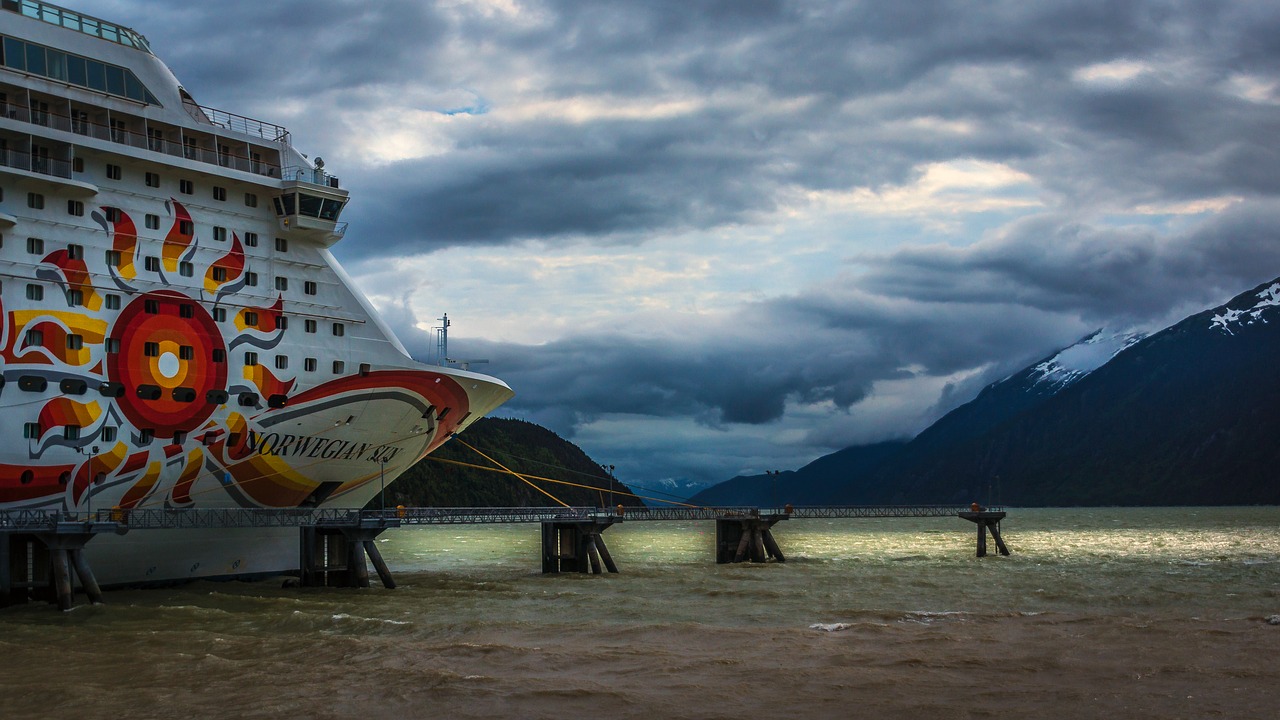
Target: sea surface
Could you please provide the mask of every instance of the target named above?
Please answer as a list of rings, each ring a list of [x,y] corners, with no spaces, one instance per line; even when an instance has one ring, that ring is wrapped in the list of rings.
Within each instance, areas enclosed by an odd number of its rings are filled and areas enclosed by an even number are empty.
[[[1169,508],[1161,509],[1012,509],[1002,528],[1013,555],[975,558],[975,526],[960,519],[791,520],[774,527],[787,563],[714,565],[714,523],[625,522],[604,534],[622,574],[542,576],[538,525],[428,527],[388,531],[379,544],[400,585],[398,589],[284,589],[280,581],[192,584],[174,588],[107,592],[106,606],[79,605],[67,614],[41,603],[0,610],[0,718],[759,718],[1028,718],[1274,718],[1280,716],[1280,508]]]

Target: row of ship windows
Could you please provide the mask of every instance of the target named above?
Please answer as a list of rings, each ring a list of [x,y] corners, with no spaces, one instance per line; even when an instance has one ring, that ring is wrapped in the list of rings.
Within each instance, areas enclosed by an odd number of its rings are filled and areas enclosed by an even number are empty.
[[[28,237],[26,247],[29,254],[43,256],[45,252],[44,240],[40,238]],[[112,267],[121,267],[123,260],[122,252],[114,250],[105,250],[105,263]],[[160,272],[161,266],[159,256],[144,256],[143,268],[149,272]],[[67,247],[68,260],[83,260],[84,250],[83,246],[70,243]],[[193,277],[195,265],[188,261],[179,261],[179,274],[184,277]],[[214,282],[225,282],[227,278],[227,268],[214,266],[211,275]],[[289,291],[289,278],[285,276],[275,276],[274,281],[275,289],[282,292]],[[303,281],[303,293],[307,295],[318,295],[318,285],[317,281]],[[246,286],[253,287],[259,285],[259,275],[249,270],[244,273]],[[38,286],[29,286],[28,299],[39,300],[43,297],[31,297],[29,288]],[[0,248],[4,239],[0,234]]]
[[[11,69],[157,106],[158,101],[132,71],[123,67],[65,52],[61,50],[6,35],[0,45],[0,63]],[[93,22],[99,37],[106,36],[110,24]],[[130,31],[111,29],[110,39],[117,42]]]
[[[83,291],[76,289],[65,290],[68,306],[73,307],[84,305]],[[44,296],[44,286],[29,283],[26,288],[27,300],[42,301]],[[243,312],[243,321],[247,327],[259,328],[259,315],[257,311],[247,310]],[[105,294],[105,307],[109,310],[119,310],[121,306],[120,296],[116,294]],[[282,314],[275,314],[273,330],[287,330],[289,325],[289,317]],[[185,318],[194,318],[194,304],[179,304],[179,316]],[[225,322],[227,318],[227,309],[223,307],[215,307],[212,311],[212,317],[215,322]],[[148,298],[144,303],[144,312],[151,314],[159,314],[159,302]],[[331,322],[331,334],[338,338],[345,336],[345,324],[340,322]],[[306,318],[303,327],[305,332],[315,334],[318,330],[318,320]],[[43,346],[43,335],[29,335],[27,344],[33,346]],[[67,338],[78,337],[70,334]]]
[[[123,176],[122,167],[116,164],[106,163],[106,177],[111,180],[121,180]],[[32,192],[28,194],[28,206],[34,209],[44,209],[44,194]],[[179,193],[193,196],[195,192],[195,185],[193,181],[188,179],[179,179]],[[159,188],[161,183],[160,174],[147,171],[144,175],[144,181],[147,187]],[[211,186],[213,200],[226,202],[227,198],[227,191],[225,187],[217,186]],[[259,199],[257,194],[245,191],[244,198],[245,207],[257,208],[259,204]],[[83,158],[77,157],[72,160],[73,172],[84,173],[84,163]],[[79,213],[71,213],[82,215],[83,211]]]
[[[28,192],[27,202],[28,208],[40,210],[45,209],[45,197],[42,193]],[[67,211],[70,216],[83,217],[85,213],[84,202],[72,199],[67,201]],[[160,219],[158,215],[148,213],[143,217],[146,229],[158,230],[160,226]],[[118,223],[123,215],[118,208],[104,208],[105,218],[112,223]],[[227,238],[227,228],[222,226],[213,226],[214,240],[225,242]],[[179,231],[188,235],[194,234],[194,223],[188,220],[180,220]],[[247,247],[258,247],[258,233],[246,232],[244,242]],[[286,238],[276,237],[274,246],[278,252],[288,252],[288,242]],[[0,188],[0,202],[3,202],[3,188]]]
[[[44,338],[43,331],[35,329],[26,330],[24,341],[25,347],[44,347]],[[65,349],[78,351],[83,349],[83,336],[76,334],[66,334],[65,339]],[[115,338],[107,338],[103,341],[107,354],[118,354],[120,350],[120,341]],[[179,345],[179,360],[189,361],[194,359],[194,346]],[[159,344],[154,342],[145,342],[144,357],[160,357]],[[219,348],[211,349],[210,360],[214,363],[226,363],[226,350]],[[258,352],[248,351],[244,353],[243,360],[245,366],[256,366],[260,364]],[[289,355],[275,355],[274,365],[278,369],[287,369],[289,365]],[[304,358],[304,372],[316,372],[318,367],[317,358]],[[332,369],[334,374],[342,374],[345,370],[345,362],[333,361]],[[335,324],[335,334],[340,335],[341,325]],[[70,394],[83,394],[83,392]]]
[[[65,290],[68,305],[72,307],[84,305],[83,291],[76,289]],[[42,301],[44,296],[44,287],[36,284],[27,284],[26,294],[27,300]],[[243,320],[246,326],[260,329],[258,312],[246,309],[243,313]],[[116,294],[105,294],[105,305],[107,310],[119,310],[121,306],[120,296]],[[274,314],[274,330],[287,330],[289,325],[289,317],[282,314]],[[194,304],[179,304],[179,316],[185,318],[194,318]],[[215,322],[225,322],[227,318],[227,309],[223,307],[215,307],[212,311],[212,317]],[[147,299],[144,303],[144,311],[148,314],[159,314],[159,304],[157,300]],[[345,337],[345,324],[340,322],[331,322],[331,333],[336,337]],[[303,325],[305,333],[316,333],[318,329],[318,320],[306,318]],[[43,339],[41,334],[29,337],[28,345],[42,346],[42,342],[34,342],[31,338]]]
[[[106,163],[106,177],[110,180],[120,181],[123,177],[123,169],[119,164]],[[161,176],[157,173],[148,171],[143,174],[146,187],[159,188],[161,184]],[[189,179],[179,179],[179,193],[193,196],[195,192],[195,183]],[[225,202],[227,198],[227,191],[225,187],[217,186],[211,186],[213,200]],[[257,195],[247,191],[244,195],[244,203],[246,207],[255,208],[259,206],[259,199]],[[78,157],[73,159],[73,172],[84,173],[84,165],[83,158]]]

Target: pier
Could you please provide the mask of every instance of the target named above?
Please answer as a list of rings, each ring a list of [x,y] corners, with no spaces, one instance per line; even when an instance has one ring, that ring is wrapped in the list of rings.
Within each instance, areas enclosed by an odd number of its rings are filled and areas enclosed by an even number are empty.
[[[81,513],[45,510],[0,510],[0,607],[35,599],[55,602],[63,611],[74,605],[75,578],[92,603],[102,602],[101,591],[90,567],[88,545],[96,535],[157,530],[255,528],[297,528],[299,532],[298,585],[320,587],[370,587],[369,563],[386,589],[396,584],[376,545],[377,536],[390,529],[430,525],[540,523],[543,573],[618,573],[618,566],[603,539],[605,530],[621,522],[712,521],[716,523],[715,563],[786,561],[782,549],[772,533],[773,525],[787,520],[845,518],[904,518],[957,517],[977,524],[977,557],[985,557],[989,532],[1002,555],[1010,554],[998,529],[1007,512],[1001,509],[937,505],[892,506],[672,507],[619,506],[609,509],[580,507],[473,508],[400,507],[378,510],[294,508],[280,509],[104,509]]]

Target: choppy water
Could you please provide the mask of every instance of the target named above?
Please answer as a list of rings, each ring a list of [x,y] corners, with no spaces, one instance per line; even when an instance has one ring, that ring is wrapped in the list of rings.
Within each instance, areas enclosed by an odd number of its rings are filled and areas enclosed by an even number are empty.
[[[0,610],[0,717],[244,717],[554,717],[739,718],[748,715],[792,717],[992,717],[1015,712],[1027,717],[1276,717],[1280,692],[1280,625],[1267,622],[1280,614],[1280,508],[1191,509],[1014,510],[1003,526],[1012,557],[974,558],[974,526],[959,519],[788,521],[774,528],[787,564],[715,566],[712,523],[624,523],[604,535],[623,573],[615,576],[541,576],[537,526],[434,527],[390,531],[380,546],[401,585],[397,590],[282,589],[279,583],[200,583],[179,588],[108,593],[106,605],[59,613],[44,604]]]

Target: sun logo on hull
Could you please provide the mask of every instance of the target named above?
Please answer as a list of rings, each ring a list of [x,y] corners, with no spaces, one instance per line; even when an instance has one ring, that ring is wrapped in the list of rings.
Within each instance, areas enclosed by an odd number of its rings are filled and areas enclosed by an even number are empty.
[[[274,349],[283,339],[282,296],[262,307],[230,303],[245,284],[249,266],[239,236],[233,233],[225,248],[201,247],[191,215],[179,201],[164,203],[173,221],[157,256],[143,256],[134,219],[118,208],[104,206],[92,216],[110,236],[109,251],[92,261],[78,245],[44,254],[34,275],[49,285],[32,285],[27,296],[37,308],[0,309],[0,353],[8,392],[43,392],[55,385],[63,396],[43,400],[34,420],[23,425],[30,463],[0,466],[0,504],[81,506],[90,487],[96,493],[120,484],[131,485],[124,495],[133,505],[147,498],[166,468],[180,477],[165,503],[178,506],[191,500],[176,489],[207,465],[214,472],[229,440],[237,440],[226,425],[244,413],[263,409],[269,398],[287,398],[296,382],[244,361],[230,350]],[[46,290],[65,294],[65,310],[57,297],[43,298]],[[228,412],[230,402],[241,412]]]

